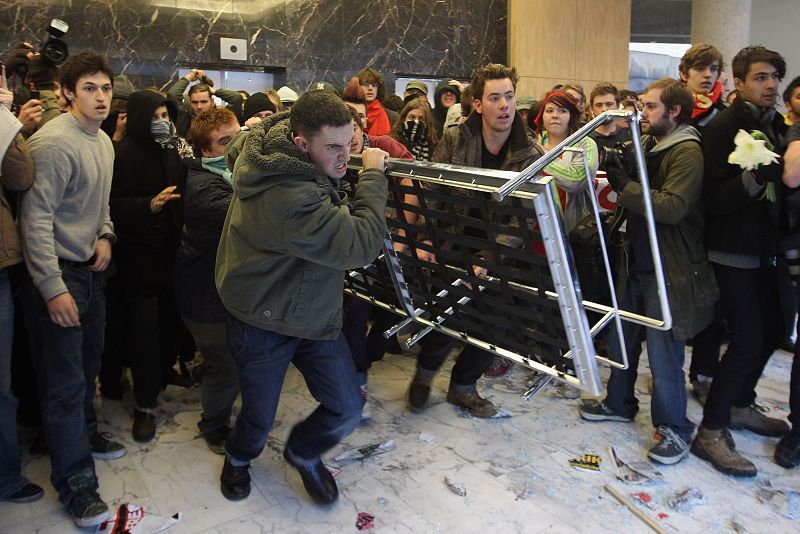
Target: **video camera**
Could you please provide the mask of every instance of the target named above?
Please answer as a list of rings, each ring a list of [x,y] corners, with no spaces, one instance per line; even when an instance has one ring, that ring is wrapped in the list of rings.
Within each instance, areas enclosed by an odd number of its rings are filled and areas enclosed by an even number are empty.
[[[66,22],[54,17],[51,21],[47,29],[43,44],[40,51],[41,56],[52,66],[56,67],[61,65],[68,57],[68,47],[65,41],[61,39],[69,30],[69,24]]]
[[[10,54],[6,60],[8,77],[17,75],[20,80],[25,80],[29,67],[30,60],[28,55],[35,53],[47,67],[58,67],[68,58],[68,47],[65,41],[61,39],[69,30],[69,24],[59,19],[52,19],[46,31],[41,48],[37,51],[28,43],[20,42]]]
[[[629,177],[635,181],[638,181],[638,175],[637,164],[632,141],[619,142],[612,147],[600,147],[598,157],[600,165],[607,169],[610,166],[617,164],[621,166]]]

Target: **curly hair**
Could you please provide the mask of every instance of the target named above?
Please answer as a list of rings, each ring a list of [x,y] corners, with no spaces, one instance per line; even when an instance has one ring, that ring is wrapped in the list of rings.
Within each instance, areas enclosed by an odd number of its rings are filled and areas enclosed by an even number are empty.
[[[386,96],[386,84],[385,80],[379,71],[370,67],[368,67],[358,72],[356,76],[359,80],[359,83],[368,83],[377,84],[378,88],[376,99],[382,103]]]

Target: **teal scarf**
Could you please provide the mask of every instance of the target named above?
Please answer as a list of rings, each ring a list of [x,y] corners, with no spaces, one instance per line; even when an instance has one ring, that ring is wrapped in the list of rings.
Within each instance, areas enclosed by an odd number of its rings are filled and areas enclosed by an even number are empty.
[[[230,185],[232,185],[233,174],[226,165],[224,156],[220,156],[215,158],[211,158],[201,157],[201,163],[202,167],[209,171],[222,177]]]

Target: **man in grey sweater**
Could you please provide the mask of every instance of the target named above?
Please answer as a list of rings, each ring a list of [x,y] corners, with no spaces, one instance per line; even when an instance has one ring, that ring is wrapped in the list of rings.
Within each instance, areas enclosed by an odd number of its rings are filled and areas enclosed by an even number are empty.
[[[111,459],[123,456],[126,449],[97,431],[97,421],[92,405],[104,342],[105,304],[101,276],[111,260],[111,247],[115,239],[109,213],[109,195],[113,170],[114,151],[110,139],[99,127],[111,108],[113,71],[105,57],[91,53],[82,53],[68,58],[61,68],[61,83],[70,111],[49,122],[28,140],[36,171],[35,184],[23,196],[19,211],[25,261],[35,287],[26,288],[24,300],[31,336],[42,404],[44,433],[50,449],[52,470],[51,481],[78,527],[96,526],[110,517],[108,507],[99,497],[93,458]]]

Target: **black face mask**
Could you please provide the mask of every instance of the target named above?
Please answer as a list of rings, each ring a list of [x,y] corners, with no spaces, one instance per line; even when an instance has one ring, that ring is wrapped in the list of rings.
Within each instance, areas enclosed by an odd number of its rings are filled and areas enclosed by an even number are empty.
[[[403,126],[403,134],[411,143],[421,143],[426,140],[427,126],[425,122],[421,122],[416,120],[412,121],[407,120]]]

